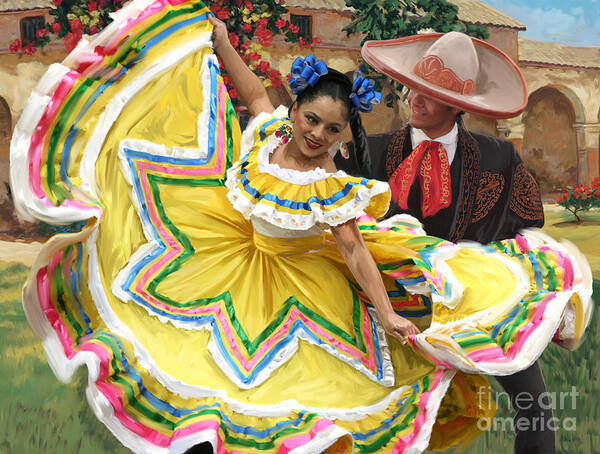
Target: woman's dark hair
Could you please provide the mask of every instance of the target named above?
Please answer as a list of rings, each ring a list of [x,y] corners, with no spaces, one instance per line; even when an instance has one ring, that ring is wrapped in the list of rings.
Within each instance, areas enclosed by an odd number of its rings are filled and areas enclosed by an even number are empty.
[[[295,102],[300,106],[305,103],[311,102],[322,96],[327,96],[331,98],[335,101],[341,101],[346,108],[346,117],[349,121],[352,134],[355,154],[357,161],[360,174],[364,176],[371,176],[371,163],[367,138],[359,113],[350,99],[352,91],[352,82],[346,75],[332,68],[328,68],[328,73],[320,77],[317,83],[313,86],[309,86],[297,95]]]

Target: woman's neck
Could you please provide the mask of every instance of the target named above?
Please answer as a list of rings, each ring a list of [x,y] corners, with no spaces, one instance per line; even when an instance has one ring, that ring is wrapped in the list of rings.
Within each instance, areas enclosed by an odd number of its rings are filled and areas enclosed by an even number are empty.
[[[286,168],[301,171],[307,171],[316,169],[318,167],[323,167],[324,158],[327,153],[324,153],[313,158],[308,157],[303,154],[297,145],[296,141],[293,139],[286,144],[282,144],[271,156],[271,162],[277,164],[282,168]]]

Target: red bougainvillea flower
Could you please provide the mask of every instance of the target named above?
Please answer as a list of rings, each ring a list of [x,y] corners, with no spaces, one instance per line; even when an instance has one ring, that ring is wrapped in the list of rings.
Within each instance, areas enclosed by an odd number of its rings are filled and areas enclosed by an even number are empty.
[[[99,30],[97,26],[94,25],[89,28],[89,33],[92,35],[98,33]]]
[[[93,1],[88,1],[87,5],[90,12],[95,11],[97,10],[98,6],[97,2],[92,0]]]
[[[79,34],[83,33],[84,28],[82,22],[78,18],[69,20],[69,24],[71,29],[71,32],[75,34]]]
[[[308,49],[311,47],[310,43],[306,42],[303,38],[304,37],[299,37],[299,45],[301,49]]]
[[[258,69],[261,73],[266,74],[268,71],[270,67],[270,66],[269,62],[263,60],[259,62]]]
[[[228,34],[229,40],[231,44],[234,48],[237,48],[239,46],[240,40],[238,35],[232,32],[229,32]]]
[[[38,39],[42,38],[46,36],[48,32],[47,29],[43,28],[38,28],[40,29],[37,29],[35,34]]]
[[[215,16],[221,20],[226,20],[230,17],[228,9],[223,7],[217,6],[212,6],[212,11],[215,15]]]
[[[72,51],[75,48],[81,37],[81,34],[74,33],[70,32],[64,37],[64,40],[65,46],[68,52]]]
[[[268,46],[272,43],[273,37],[273,33],[269,30],[264,27],[259,26],[256,30],[256,35],[258,38],[259,43],[263,46]]]
[[[600,189],[600,177],[595,177],[591,183],[591,187],[594,189]]]
[[[62,4],[62,0],[52,0],[55,6],[57,6],[57,7],[61,5]]]
[[[253,6],[252,2],[248,1],[245,1],[244,3],[244,7],[248,9],[251,13],[253,10]]]
[[[252,53],[246,54],[248,60],[253,61],[257,61],[261,59],[261,55],[259,53],[255,52],[250,52]]]
[[[21,48],[21,42],[19,39],[15,39],[14,41],[10,43],[9,48],[10,51],[14,53],[19,51]]]
[[[266,18],[260,18],[257,22],[258,26],[261,27],[267,27],[268,23],[268,19]]]
[[[281,74],[278,70],[273,70],[270,74],[269,76],[269,80],[271,81],[273,87],[275,88],[282,87]]]
[[[290,24],[289,26],[289,30],[294,34],[298,34],[299,32],[299,27],[293,24]]]
[[[279,29],[281,29],[287,25],[287,21],[286,21],[282,19],[277,19],[275,22],[275,26]]]
[[[312,45],[319,44],[322,42],[319,37],[314,37],[312,41]]]
[[[62,28],[61,24],[58,22],[53,22],[51,25],[52,28],[54,33],[57,34],[59,33]]]
[[[252,30],[252,25],[248,23],[244,23],[242,26],[242,30],[247,33],[250,33]]]
[[[28,44],[27,46],[23,47],[22,52],[26,55],[32,55],[36,52],[37,48],[32,44]]]

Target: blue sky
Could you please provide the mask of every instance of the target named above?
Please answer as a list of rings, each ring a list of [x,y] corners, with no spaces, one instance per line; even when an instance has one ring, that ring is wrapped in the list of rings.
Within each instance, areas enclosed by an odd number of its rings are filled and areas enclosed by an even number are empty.
[[[524,23],[528,29],[524,32],[520,32],[520,36],[538,40],[555,42],[579,46],[600,46],[600,0],[482,0],[486,3],[516,19]]]

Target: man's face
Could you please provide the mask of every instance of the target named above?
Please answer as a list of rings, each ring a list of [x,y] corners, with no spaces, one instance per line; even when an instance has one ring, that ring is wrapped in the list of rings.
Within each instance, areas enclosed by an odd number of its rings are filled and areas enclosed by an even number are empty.
[[[410,108],[410,118],[409,122],[412,127],[422,130],[433,139],[432,134],[436,136],[446,134],[453,126],[457,115],[460,111],[456,108],[449,106],[424,95],[412,88],[407,98]]]

